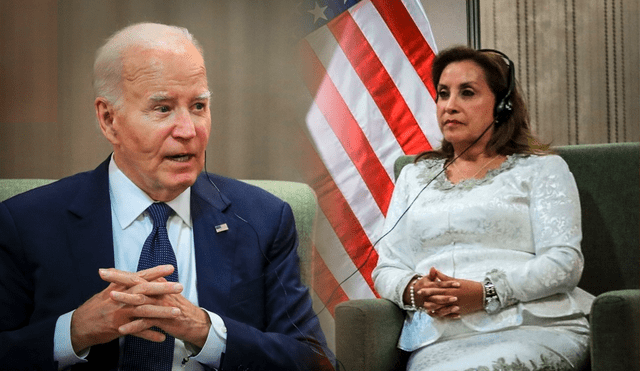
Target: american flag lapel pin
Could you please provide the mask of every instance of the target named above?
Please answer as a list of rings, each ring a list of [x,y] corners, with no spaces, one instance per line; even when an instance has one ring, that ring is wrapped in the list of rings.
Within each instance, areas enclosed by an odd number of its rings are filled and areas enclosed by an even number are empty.
[[[215,226],[216,233],[220,233],[228,230],[229,229],[227,224],[225,223],[218,225]]]

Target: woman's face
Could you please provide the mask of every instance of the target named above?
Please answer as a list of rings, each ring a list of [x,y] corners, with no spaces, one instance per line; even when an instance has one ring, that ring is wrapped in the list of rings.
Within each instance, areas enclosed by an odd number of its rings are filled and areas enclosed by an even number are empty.
[[[495,97],[486,80],[484,72],[480,66],[472,61],[467,60],[451,63],[445,67],[441,75],[437,89],[437,114],[439,126],[445,139],[455,147],[460,149],[472,144],[494,120],[493,116],[495,103]],[[478,143],[484,149],[493,132],[491,127]]]

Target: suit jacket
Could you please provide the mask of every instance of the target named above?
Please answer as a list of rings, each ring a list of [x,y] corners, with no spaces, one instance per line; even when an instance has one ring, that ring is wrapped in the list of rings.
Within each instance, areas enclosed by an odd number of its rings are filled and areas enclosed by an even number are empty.
[[[202,173],[192,187],[191,200],[199,305],[221,316],[227,328],[227,348],[221,363],[222,370],[301,370],[330,367],[327,363],[325,339],[313,310],[308,291],[300,281],[297,251],[297,237],[292,212],[288,205],[266,191],[239,181],[210,174],[219,192]],[[59,316],[78,307],[91,297],[108,286],[98,275],[98,268],[114,267],[112,227],[107,160],[94,170],[78,174],[14,197],[0,204],[0,369],[56,369],[53,359],[53,337],[56,321]],[[74,369],[116,369],[118,357],[118,339],[109,343],[91,347],[88,363],[76,365]],[[216,233],[215,226],[227,223],[228,231]]]

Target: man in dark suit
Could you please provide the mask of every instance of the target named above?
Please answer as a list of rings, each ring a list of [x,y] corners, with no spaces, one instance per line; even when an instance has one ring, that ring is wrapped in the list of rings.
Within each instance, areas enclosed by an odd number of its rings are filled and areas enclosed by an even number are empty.
[[[198,45],[186,29],[156,24],[137,24],[119,31],[99,50],[94,67],[95,106],[100,128],[113,147],[113,154],[99,167],[15,197],[0,204],[0,369],[156,369],[290,370],[333,369],[326,344],[308,294],[300,280],[297,253],[297,239],[291,208],[276,197],[242,182],[202,172],[210,129],[209,94],[204,62]],[[146,266],[142,263],[147,243],[165,244],[171,255],[168,264]],[[156,203],[170,211],[165,231],[160,233],[151,206]],[[155,344],[169,344],[169,356],[149,348]],[[141,338],[147,353],[139,359],[132,355],[142,349]]]

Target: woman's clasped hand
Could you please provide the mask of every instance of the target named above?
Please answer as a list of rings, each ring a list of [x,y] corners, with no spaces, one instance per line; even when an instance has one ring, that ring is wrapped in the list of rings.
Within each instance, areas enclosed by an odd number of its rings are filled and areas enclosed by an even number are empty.
[[[455,279],[446,275],[432,266],[428,275],[414,278],[415,282],[411,282],[414,288],[415,303],[417,308],[425,311],[432,317],[455,319],[460,318],[460,314],[468,313],[482,309],[483,291],[483,287],[481,283],[463,279]],[[406,293],[406,302],[410,304],[410,293]]]

